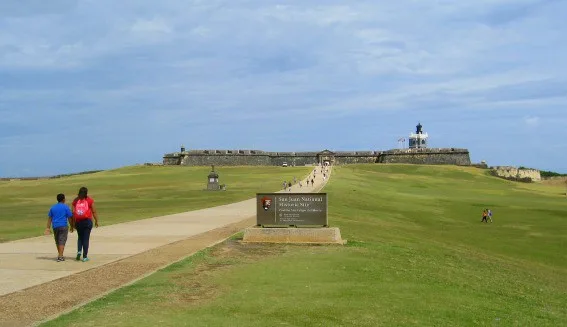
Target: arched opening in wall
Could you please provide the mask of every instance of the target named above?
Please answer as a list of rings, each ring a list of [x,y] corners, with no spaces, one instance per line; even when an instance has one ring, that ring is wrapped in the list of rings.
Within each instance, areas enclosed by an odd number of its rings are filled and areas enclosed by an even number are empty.
[[[327,167],[332,166],[332,165],[334,162],[334,158],[330,156],[324,156],[319,159],[319,165]]]

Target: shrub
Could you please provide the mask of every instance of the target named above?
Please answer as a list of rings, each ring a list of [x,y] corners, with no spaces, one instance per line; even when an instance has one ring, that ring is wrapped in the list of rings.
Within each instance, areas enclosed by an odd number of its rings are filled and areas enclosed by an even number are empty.
[[[555,172],[549,171],[545,171],[541,170],[540,173],[542,178],[554,177],[567,176],[567,174],[562,174]]]

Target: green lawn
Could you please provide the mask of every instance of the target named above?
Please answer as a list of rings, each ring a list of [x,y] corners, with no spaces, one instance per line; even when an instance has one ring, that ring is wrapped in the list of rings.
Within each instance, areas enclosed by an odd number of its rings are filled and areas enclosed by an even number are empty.
[[[336,167],[325,191],[329,194],[330,223],[341,228],[342,236],[350,241],[347,246],[244,245],[230,241],[175,264],[144,279],[46,324],[46,326],[376,326],[558,326],[567,323],[567,200],[559,187],[515,183],[488,176],[475,168],[397,165],[358,165]],[[494,211],[494,224],[481,224],[481,210],[487,207]]]
[[[219,192],[205,192],[207,176],[211,169],[207,167],[159,166],[134,166],[91,174],[71,176],[57,179],[30,181],[0,181],[0,242],[21,238],[41,235],[46,222],[49,207],[56,202],[56,194],[65,193],[69,205],[82,185],[88,187],[89,193],[95,200],[101,224],[111,224],[215,206],[252,198],[256,192],[268,192],[280,190],[282,181],[306,176],[313,168],[305,167],[222,167],[217,169],[220,176],[220,183],[227,184],[227,191]]]

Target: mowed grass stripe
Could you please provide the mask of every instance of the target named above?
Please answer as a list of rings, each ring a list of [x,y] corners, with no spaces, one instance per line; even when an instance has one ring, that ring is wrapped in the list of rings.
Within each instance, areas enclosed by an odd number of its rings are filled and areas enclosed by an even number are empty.
[[[270,192],[279,190],[283,180],[292,180],[294,176],[300,179],[307,175],[312,168],[306,167],[217,167],[220,177],[220,182],[227,185],[227,191],[219,192],[204,192],[210,167],[186,167],[134,166],[91,174],[71,176],[57,179],[29,181],[0,181],[0,242],[41,235],[45,224],[49,207],[56,202],[54,197],[59,193],[66,194],[68,205],[72,201],[81,186],[87,186],[96,203],[102,225],[106,225],[205,208],[231,203],[252,198],[256,192]]]
[[[471,168],[397,165],[360,165],[334,168],[333,176],[325,190],[329,195],[330,223],[341,228],[342,236],[350,241],[345,247],[270,245],[245,245],[232,241],[171,266],[133,285],[117,291],[78,310],[46,324],[50,326],[107,325],[114,326],[155,325],[228,326],[487,326],[561,326],[567,321],[567,267],[565,258],[567,205],[559,187],[543,189],[541,185],[518,184],[487,176],[484,171]],[[495,211],[494,224],[482,224],[480,214],[486,206]]]

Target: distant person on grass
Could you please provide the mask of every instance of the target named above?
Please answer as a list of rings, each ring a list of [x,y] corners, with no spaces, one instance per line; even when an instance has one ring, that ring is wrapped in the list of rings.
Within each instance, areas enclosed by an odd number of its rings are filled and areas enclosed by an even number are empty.
[[[482,218],[481,222],[485,222],[487,223],[488,210],[486,209],[484,210],[483,210],[482,214]]]
[[[491,224],[493,222],[492,217],[492,213],[491,209],[488,209],[487,212],[487,216],[490,221]]]
[[[93,226],[98,227],[98,218],[93,199],[88,196],[88,189],[85,187],[81,187],[76,198],[73,202],[73,215],[76,231],[77,229],[78,241],[78,249],[76,257],[76,260],[81,260],[81,254],[83,257],[82,262],[89,261],[88,255],[90,235],[93,225],[93,217],[95,222]]]
[[[48,214],[47,225],[45,231],[45,235],[49,235],[52,227],[58,253],[57,262],[65,261],[64,254],[64,250],[68,236],[68,231],[73,232],[73,221],[72,219],[73,215],[70,209],[65,203],[65,194],[57,194],[56,198],[58,203],[51,207]]]

